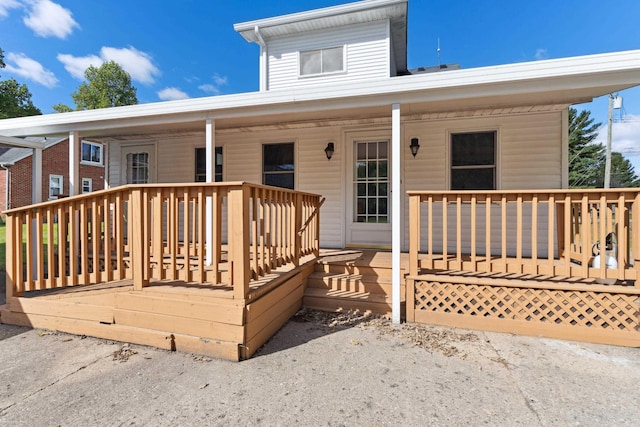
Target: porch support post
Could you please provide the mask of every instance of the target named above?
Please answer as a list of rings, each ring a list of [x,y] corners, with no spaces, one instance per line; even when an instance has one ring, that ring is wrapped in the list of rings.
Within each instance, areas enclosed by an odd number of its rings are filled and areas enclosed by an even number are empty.
[[[206,163],[206,182],[211,183],[215,181],[215,122],[208,118],[205,125]],[[205,236],[206,244],[206,265],[210,266],[213,262],[212,256],[213,252],[212,231],[214,226],[213,221],[213,206],[211,197],[206,197],[206,231]],[[220,220],[218,217],[216,220]]]
[[[78,131],[70,131],[69,136],[69,197],[81,193],[79,172],[80,146],[80,135]]]
[[[392,126],[391,157],[392,161],[391,170],[391,175],[392,217],[392,321],[397,324],[401,322],[401,297],[400,293],[401,289],[401,234],[402,228],[401,199],[401,157],[400,104],[392,104]]]
[[[33,148],[32,165],[32,203],[38,203],[42,202],[42,187],[43,182],[42,171],[42,156],[43,148]]]

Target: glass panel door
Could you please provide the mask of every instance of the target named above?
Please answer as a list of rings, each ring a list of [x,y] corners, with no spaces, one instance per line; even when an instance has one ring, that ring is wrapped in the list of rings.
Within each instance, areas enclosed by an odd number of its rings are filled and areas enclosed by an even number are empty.
[[[390,222],[389,213],[389,141],[354,141],[354,180],[353,184],[354,204],[354,223],[370,223],[385,224]]]

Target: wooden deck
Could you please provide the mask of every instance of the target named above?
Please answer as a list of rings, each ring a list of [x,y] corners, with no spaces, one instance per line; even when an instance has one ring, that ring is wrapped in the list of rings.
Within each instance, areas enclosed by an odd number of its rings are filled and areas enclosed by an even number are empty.
[[[316,256],[310,255],[303,258],[299,266],[288,265],[275,269],[267,276],[251,281],[248,299],[235,299],[233,287],[226,285],[190,283],[173,280],[154,280],[140,290],[135,290],[131,279],[82,286],[27,292],[21,296],[9,298],[6,305],[0,308],[0,318],[2,322],[140,344],[237,360],[248,358],[265,342],[301,307],[306,279],[314,269]]]

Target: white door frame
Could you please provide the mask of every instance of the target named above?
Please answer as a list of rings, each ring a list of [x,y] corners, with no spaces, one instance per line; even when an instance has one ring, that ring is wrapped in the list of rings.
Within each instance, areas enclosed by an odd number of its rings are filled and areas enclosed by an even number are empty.
[[[391,128],[386,127],[368,130],[353,130],[345,133],[345,174],[346,180],[345,203],[345,247],[390,248],[392,243],[392,219],[393,215],[391,195],[392,175],[392,137]],[[388,151],[389,197],[388,201],[389,217],[389,222],[385,224],[366,224],[354,222],[355,207],[354,202],[354,142],[359,141],[368,141],[388,141]],[[356,237],[358,235],[372,237],[368,240]]]
[[[154,142],[140,142],[142,143],[123,144],[120,148],[120,158],[121,168],[119,177],[121,185],[127,184],[126,179],[126,172],[127,168],[126,159],[126,155],[130,153],[144,152],[148,152],[150,156],[149,163],[149,175],[148,182],[153,183],[157,182],[157,144]]]

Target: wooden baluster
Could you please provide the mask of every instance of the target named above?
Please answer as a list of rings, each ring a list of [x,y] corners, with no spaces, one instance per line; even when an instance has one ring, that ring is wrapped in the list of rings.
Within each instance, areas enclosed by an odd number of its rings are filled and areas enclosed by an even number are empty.
[[[429,269],[434,269],[434,251],[433,247],[434,235],[434,223],[433,219],[434,213],[434,208],[433,204],[434,200],[433,195],[429,194],[427,203],[428,221],[427,231],[428,235],[428,252],[427,261]],[[418,234],[418,248],[420,248],[421,242],[421,238]],[[417,266],[418,270],[420,269],[419,263]],[[417,259],[418,264],[420,259]],[[410,239],[412,235],[414,234],[410,234]],[[420,227],[418,229],[420,232]]]
[[[538,194],[533,194],[531,198],[531,255],[533,274],[539,274],[538,253],[538,215],[539,201]]]
[[[44,242],[43,235],[44,231],[42,210],[39,207],[36,211],[35,232],[35,236],[36,264],[36,284],[35,289],[40,290],[45,289],[44,282]]]
[[[56,262],[54,252],[55,254],[54,219],[53,207],[46,208],[47,232],[47,276],[45,286],[48,289],[56,287],[55,278],[55,266]],[[44,275],[44,269],[42,274]]]
[[[462,261],[462,204],[461,195],[457,193],[456,198],[456,270],[463,270]]]
[[[505,194],[502,194],[501,201],[501,256],[502,264],[501,268],[503,272],[507,272],[507,208],[507,199]]]
[[[518,194],[516,198],[516,265],[518,274],[523,272],[523,260],[522,256],[523,250],[523,198],[522,194]]]
[[[599,272],[597,277],[606,278],[606,245],[607,223],[607,207],[606,196],[603,192],[600,197],[600,202],[599,209],[600,215],[598,227],[600,232],[598,233],[600,245],[600,267]]]
[[[488,192],[485,197],[485,253],[486,267],[483,271],[489,272],[493,272],[491,243],[492,233],[491,224],[492,214],[491,210],[492,206],[492,195]]]
[[[104,263],[104,271],[102,277],[102,281],[109,282],[113,280],[112,258],[111,254],[112,250],[112,222],[111,211],[110,196],[105,194],[103,201],[103,241]]]
[[[582,277],[587,278],[589,277],[589,271],[591,255],[591,246],[590,239],[591,241],[590,231],[591,227],[589,221],[589,207],[588,194],[583,194],[581,204],[581,222],[580,226],[581,238],[581,273]]]
[[[58,206],[57,214],[58,212],[58,274],[59,282],[57,282],[57,286],[63,287],[67,287],[67,280],[68,276],[67,269],[69,265],[67,255],[69,247],[68,242],[68,207],[65,203]]]
[[[419,271],[418,258],[421,237],[420,216],[420,195],[411,195],[409,198],[409,272],[410,276],[417,276]]]
[[[476,255],[477,235],[477,208],[476,204],[477,200],[475,193],[471,197],[470,213],[471,217],[471,246],[470,251],[471,263],[471,267],[473,271],[477,271],[477,267],[478,267]]]
[[[449,263],[448,246],[448,199],[446,195],[442,195],[442,223],[443,221],[442,230],[443,234],[442,239],[442,247],[443,265],[443,269],[447,270],[450,269]]]
[[[18,239],[16,235],[16,229],[21,227],[17,225],[19,213],[14,214],[7,214],[6,218],[5,239],[5,262],[6,266],[5,277],[5,286],[6,290],[5,297],[6,302],[10,308],[13,302],[13,297],[21,296],[21,292],[17,289],[18,279],[18,270],[22,270],[22,265],[16,262],[20,259],[19,255],[22,251],[21,239]]]

